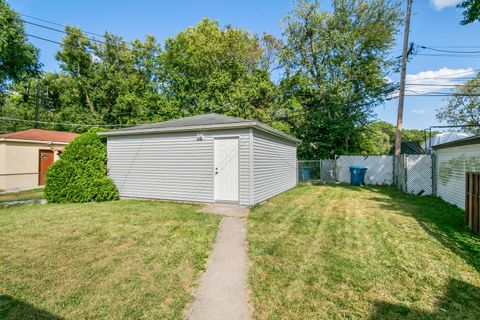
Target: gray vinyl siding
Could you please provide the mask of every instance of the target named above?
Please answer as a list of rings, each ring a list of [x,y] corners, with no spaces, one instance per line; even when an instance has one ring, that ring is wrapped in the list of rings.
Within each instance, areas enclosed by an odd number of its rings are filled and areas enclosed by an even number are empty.
[[[247,206],[251,205],[250,194],[250,138],[251,136],[249,131],[247,128],[239,137],[239,204]]]
[[[472,145],[459,146],[441,149],[436,150],[436,163],[435,167],[436,173],[436,189],[437,195],[446,201],[464,209],[465,195],[465,173],[468,171],[480,171],[480,144]]]
[[[296,185],[297,166],[296,157],[296,144],[292,142],[253,129],[253,136],[253,204],[257,204],[293,187]]]
[[[242,130],[228,130],[204,132],[204,141],[197,141],[196,132],[119,136],[108,137],[107,150],[109,175],[115,183],[122,197],[128,197],[200,202],[214,202],[214,137],[239,137],[239,204],[244,205],[250,205],[250,132],[247,128]]]

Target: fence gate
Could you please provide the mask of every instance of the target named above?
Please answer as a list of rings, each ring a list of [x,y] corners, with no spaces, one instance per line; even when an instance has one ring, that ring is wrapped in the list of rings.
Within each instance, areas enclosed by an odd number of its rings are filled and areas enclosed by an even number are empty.
[[[407,193],[418,195],[433,195],[432,164],[433,166],[432,156],[428,155],[403,155],[401,156],[394,156],[393,161],[393,177],[394,185],[399,189]]]
[[[326,183],[335,183],[336,178],[335,175],[335,160],[331,159],[324,159],[322,160],[308,160],[298,161],[298,181],[301,182]]]
[[[406,175],[406,185],[404,191],[412,194],[419,195],[432,195],[432,157],[429,155],[405,155]]]
[[[475,233],[480,233],[480,173],[468,172],[466,173],[465,198],[465,222]]]

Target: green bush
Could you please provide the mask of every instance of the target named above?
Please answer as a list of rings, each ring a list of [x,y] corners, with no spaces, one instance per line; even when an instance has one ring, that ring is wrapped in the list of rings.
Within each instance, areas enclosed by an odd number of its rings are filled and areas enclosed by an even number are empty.
[[[48,170],[46,178],[45,197],[49,202],[60,203],[73,202],[77,203],[106,201],[118,199],[118,191],[115,185],[107,176],[107,167],[106,138],[97,134],[101,129],[94,128],[79,136],[69,144],[65,148],[60,160],[54,163]]]

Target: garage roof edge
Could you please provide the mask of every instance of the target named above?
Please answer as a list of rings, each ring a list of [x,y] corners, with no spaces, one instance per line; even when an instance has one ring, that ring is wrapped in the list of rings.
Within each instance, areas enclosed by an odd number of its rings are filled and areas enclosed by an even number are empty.
[[[457,140],[436,145],[432,147],[434,150],[447,148],[461,146],[467,145],[478,144],[480,143],[480,135],[476,135],[476,136],[469,137],[462,139]]]
[[[97,133],[100,135],[109,136],[122,136],[146,134],[163,133],[169,133],[199,131],[205,131],[218,130],[233,129],[254,128],[279,137],[296,143],[300,143],[300,140],[294,137],[270,127],[257,121],[253,121],[238,119],[240,121],[235,122],[212,124],[193,125],[166,127],[143,127],[143,126]]]

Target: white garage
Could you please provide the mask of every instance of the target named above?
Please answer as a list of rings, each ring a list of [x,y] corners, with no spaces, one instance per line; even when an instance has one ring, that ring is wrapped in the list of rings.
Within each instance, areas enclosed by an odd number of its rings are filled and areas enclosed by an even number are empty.
[[[463,209],[465,208],[465,181],[467,172],[480,172],[480,136],[475,136],[434,146],[435,156],[436,160],[435,167],[436,178],[435,185],[437,195],[446,201],[455,205]]]
[[[199,202],[226,202],[249,206],[259,203],[295,186],[297,178],[296,146],[299,140],[259,122],[230,117],[212,113],[208,114],[100,133],[107,136],[107,146],[109,175],[118,188],[121,197],[136,198],[159,199]]]

